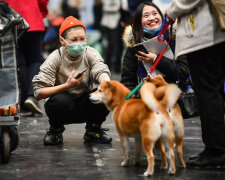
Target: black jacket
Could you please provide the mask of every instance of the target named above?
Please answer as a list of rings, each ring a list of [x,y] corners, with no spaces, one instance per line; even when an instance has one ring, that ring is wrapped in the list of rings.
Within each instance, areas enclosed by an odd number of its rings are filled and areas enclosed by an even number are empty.
[[[187,57],[186,55],[182,55],[175,61],[167,58],[163,56],[155,69],[159,69],[158,70],[166,75],[164,78],[168,83],[176,83],[177,77],[177,71],[179,72],[180,86],[183,90],[186,86],[186,82],[189,78],[190,73],[188,64]],[[138,60],[136,56],[135,57],[136,52],[132,47],[132,46],[128,47],[127,47],[123,60],[122,70],[121,79],[121,83],[122,83],[131,90],[135,88],[138,83],[138,78],[136,74],[137,73],[138,65]],[[177,70],[176,69],[176,63],[177,65]]]

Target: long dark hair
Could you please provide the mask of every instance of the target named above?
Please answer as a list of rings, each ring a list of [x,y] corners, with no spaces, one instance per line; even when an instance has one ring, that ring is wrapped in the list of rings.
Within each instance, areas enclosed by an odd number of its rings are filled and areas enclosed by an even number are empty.
[[[161,11],[158,6],[151,2],[144,2],[140,4],[135,11],[134,14],[132,21],[132,33],[134,37],[134,41],[135,43],[139,43],[143,41],[144,34],[142,24],[142,15],[143,9],[146,5],[149,6],[153,6],[158,12],[162,18],[163,21],[163,17],[164,17]]]

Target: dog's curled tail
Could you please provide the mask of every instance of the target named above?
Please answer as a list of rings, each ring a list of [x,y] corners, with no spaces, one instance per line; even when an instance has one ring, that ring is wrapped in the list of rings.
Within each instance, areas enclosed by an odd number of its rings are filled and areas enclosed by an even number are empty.
[[[140,90],[140,92],[141,98],[146,105],[155,112],[159,113],[160,107],[158,106],[160,106],[159,102],[156,98],[154,94],[154,90],[156,89],[155,85],[153,83],[145,82],[142,86]]]
[[[174,107],[174,106],[177,102],[180,96],[182,91],[181,90],[176,84],[170,84],[169,86],[168,93],[167,98],[168,96],[168,104],[167,108],[171,108]]]
[[[156,88],[156,87],[153,83],[145,82],[142,86],[140,90],[140,94],[143,101],[147,106],[155,112],[159,112],[160,110],[160,105],[162,105],[168,109],[172,108],[176,104],[178,99],[179,99],[181,92],[181,91],[176,84],[170,84],[159,87]]]
[[[175,84],[169,84],[165,86],[162,86],[156,89],[155,91],[155,95],[157,96],[161,96],[161,102],[165,107],[166,105],[167,109],[173,108],[180,96],[181,92],[180,88]]]

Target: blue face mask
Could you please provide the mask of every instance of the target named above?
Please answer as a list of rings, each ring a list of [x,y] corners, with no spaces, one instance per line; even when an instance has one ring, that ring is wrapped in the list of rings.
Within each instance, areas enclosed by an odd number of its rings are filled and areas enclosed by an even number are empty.
[[[86,42],[78,43],[74,43],[70,44],[66,41],[65,40],[65,39],[61,37],[67,45],[67,49],[66,49],[69,54],[74,57],[76,57],[80,55],[81,55],[84,50],[86,46]]]
[[[143,31],[146,33],[153,35],[156,35],[159,31],[161,27],[161,24],[158,28],[153,30],[153,29],[146,28],[144,27]]]

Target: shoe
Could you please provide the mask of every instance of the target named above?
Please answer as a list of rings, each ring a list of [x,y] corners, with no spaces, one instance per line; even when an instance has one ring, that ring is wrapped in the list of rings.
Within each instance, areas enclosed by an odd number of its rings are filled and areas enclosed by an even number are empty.
[[[215,150],[205,149],[202,151],[202,152],[196,155],[191,155],[189,158],[189,160],[193,160],[202,157],[200,156],[205,156],[214,157],[219,156],[224,154],[224,151],[218,150],[213,149]]]
[[[205,154],[201,154],[197,157],[196,155],[194,159],[190,160],[186,163],[187,168],[194,169],[209,169],[207,170],[214,169],[225,169],[225,154],[224,154],[220,156],[210,156]]]
[[[210,152],[205,149],[200,153],[195,155],[191,155],[189,158],[189,160],[193,160],[199,158],[201,157],[199,156],[202,156],[207,155],[205,156],[212,154]]]
[[[32,113],[29,109],[23,108],[24,109],[20,109],[19,114],[21,116],[26,117],[33,116],[33,111]]]
[[[86,142],[90,142],[103,143],[110,143],[112,142],[112,138],[108,136],[105,132],[106,131],[110,130],[108,129],[101,128],[101,126],[93,125],[95,126],[91,125],[93,126],[86,128],[86,133],[85,131],[84,137],[83,137]]]
[[[25,100],[25,102],[24,103],[26,107],[32,111],[34,113],[40,114],[44,114],[40,107],[40,104],[39,106],[38,102],[34,97],[30,96]]]
[[[63,140],[63,136],[62,134],[65,129],[64,127],[62,128],[56,129],[51,127],[45,132],[47,132],[43,140],[43,144],[46,145],[50,145],[50,146],[62,144]]]

